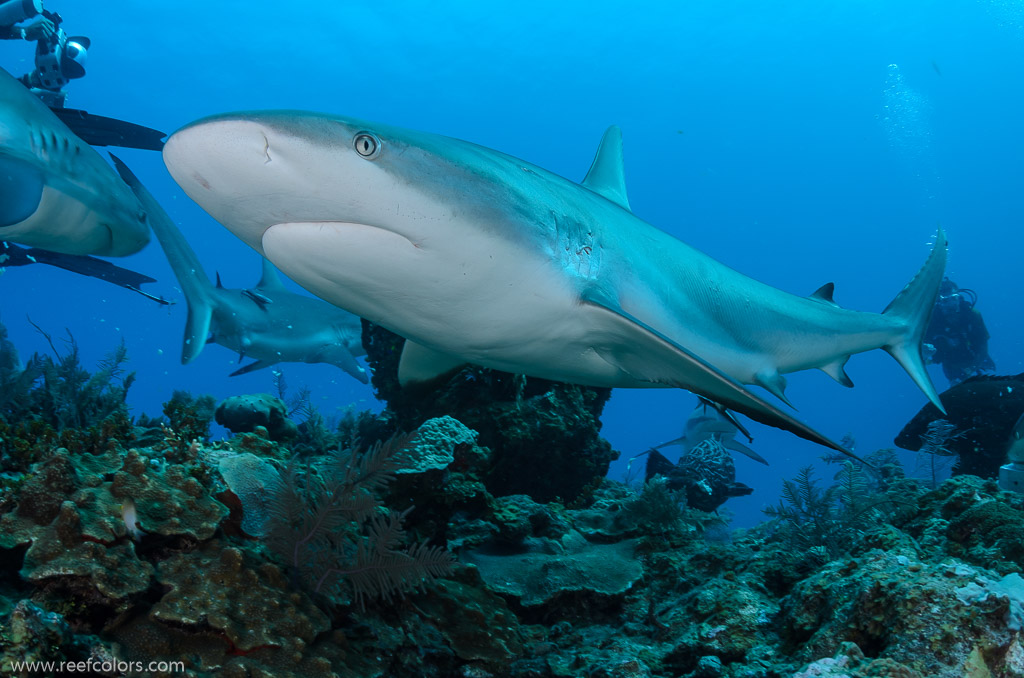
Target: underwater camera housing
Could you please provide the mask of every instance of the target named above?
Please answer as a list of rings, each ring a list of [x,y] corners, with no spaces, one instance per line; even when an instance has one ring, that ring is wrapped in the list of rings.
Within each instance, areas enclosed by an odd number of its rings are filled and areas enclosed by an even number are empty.
[[[92,42],[85,36],[67,36],[63,29],[58,28],[54,38],[49,41],[40,41],[37,45],[35,60],[38,82],[34,84],[49,90],[59,90],[70,81],[84,76],[88,49]]]
[[[62,19],[59,14],[43,10],[42,15],[53,23],[55,30],[54,34],[47,39],[37,41],[35,56],[35,70],[22,80],[51,108],[62,107],[66,96],[61,90],[71,80],[81,78],[86,74],[85,66],[91,41],[85,36],[68,36],[60,26]]]

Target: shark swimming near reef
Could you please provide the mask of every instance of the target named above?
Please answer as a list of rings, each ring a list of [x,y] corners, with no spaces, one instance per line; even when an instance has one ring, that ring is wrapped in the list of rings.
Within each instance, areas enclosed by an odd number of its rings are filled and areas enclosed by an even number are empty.
[[[144,222],[140,203],[98,153],[79,138],[22,84],[0,68],[0,239],[63,254],[77,255],[126,256],[139,250],[149,241],[149,232]]]
[[[740,430],[736,425],[708,404],[701,401],[686,421],[683,436],[658,445],[652,449],[658,450],[673,445],[679,445],[682,449],[684,455],[704,441],[710,438],[714,438],[720,442],[725,449],[743,454],[760,463],[767,465],[767,461],[754,451],[734,439]]]
[[[140,200],[151,226],[186,297],[188,313],[181,363],[190,363],[199,355],[206,343],[216,343],[238,352],[240,358],[251,357],[256,360],[231,373],[234,377],[283,362],[332,363],[364,384],[368,382],[367,371],[357,363],[356,357],[366,354],[361,342],[361,318],[320,300],[287,291],[272,264],[264,258],[262,276],[257,286],[248,290],[223,288],[218,275],[215,286],[207,277],[195,253],[167,214],[126,165],[112,154],[116,168],[125,182]]]
[[[844,366],[851,354],[881,348],[888,350],[932,401],[939,403],[919,350],[945,267],[946,239],[941,231],[923,268],[881,314],[840,309],[828,284],[808,297],[793,295],[746,277],[640,219],[630,211],[623,176],[621,133],[616,126],[606,132],[586,178],[579,184],[500,152],[457,139],[347,118],[291,110],[217,115],[188,125],[169,137],[163,152],[166,167],[185,192],[212,216],[310,292],[407,338],[399,371],[402,382],[428,380],[465,363],[584,385],[614,387],[681,387],[760,421],[841,451],[838,444],[743,385],[756,383],[784,401],[785,373],[817,367],[849,387]]]

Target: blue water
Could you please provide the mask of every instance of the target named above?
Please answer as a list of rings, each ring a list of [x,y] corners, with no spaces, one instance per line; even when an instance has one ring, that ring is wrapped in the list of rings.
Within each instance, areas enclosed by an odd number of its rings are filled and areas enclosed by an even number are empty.
[[[835,281],[837,303],[855,309],[880,311],[920,267],[937,224],[947,228],[951,244],[950,276],[978,292],[999,373],[1024,372],[1021,265],[1024,248],[1024,137],[1020,130],[1024,93],[1024,2],[749,2],[625,3],[311,2],[303,7],[264,2],[54,2],[46,6],[63,14],[67,31],[92,38],[87,77],[71,84],[68,105],[170,131],[207,114],[254,108],[298,108],[340,113],[464,138],[515,155],[573,179],[583,177],[603,130],[613,122],[623,128],[630,202],[636,214],[747,274],[792,292],[809,293],[825,282]],[[133,412],[156,414],[174,387],[223,396],[272,390],[270,370],[230,379],[237,356],[212,345],[189,367],[179,364],[186,305],[156,242],[119,263],[160,279],[148,289],[179,301],[166,309],[121,289],[44,266],[10,269],[0,279],[0,316],[24,355],[48,349],[25,315],[55,335],[71,330],[89,366],[124,338],[138,379],[129,396]],[[853,357],[847,369],[858,387],[848,391],[818,372],[791,375],[788,393],[803,419],[835,438],[852,433],[862,454],[885,446],[926,400],[893,360],[880,351]],[[195,206],[173,183],[155,152],[117,151],[176,220],[208,268],[233,288],[255,284],[260,270],[257,256]],[[621,476],[627,457],[677,435],[695,399],[684,391],[618,391],[606,410],[604,434],[624,455],[612,472]],[[774,429],[753,425],[754,447],[772,463],[768,469],[739,457],[736,474],[756,492],[728,503],[738,526],[761,521],[760,507],[776,501],[781,481],[806,463],[815,463],[824,450]],[[370,390],[331,366],[286,366],[283,373],[294,391],[304,382],[313,389],[314,403],[330,417],[350,406],[379,408]],[[0,66],[17,75],[30,69],[32,50],[26,43],[1,43]],[[936,368],[932,375],[941,390],[947,384]]]

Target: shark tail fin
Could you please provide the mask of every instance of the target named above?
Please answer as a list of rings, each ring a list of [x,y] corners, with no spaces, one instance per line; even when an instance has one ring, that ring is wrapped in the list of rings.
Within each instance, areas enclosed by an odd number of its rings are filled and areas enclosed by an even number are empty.
[[[211,322],[212,312],[213,285],[204,271],[197,256],[172,220],[132,171],[116,155],[110,154],[118,173],[140,201],[149,224],[160,243],[183,292],[188,306],[188,315],[182,352],[182,363],[187,364],[197,357],[205,345]]]
[[[944,230],[940,227],[931,253],[919,272],[884,310],[882,314],[897,321],[905,328],[891,342],[883,347],[907,372],[917,385],[940,411],[945,411],[925,366],[921,348],[931,317],[945,269],[948,242]]]

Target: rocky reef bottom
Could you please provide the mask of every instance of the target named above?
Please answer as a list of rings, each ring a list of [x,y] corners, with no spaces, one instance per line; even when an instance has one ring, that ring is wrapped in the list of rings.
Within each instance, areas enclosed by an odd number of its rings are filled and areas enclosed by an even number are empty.
[[[390,440],[361,453],[334,451],[297,457],[261,429],[212,444],[184,439],[165,422],[158,441],[145,445],[146,429],[107,420],[108,436],[87,450],[76,443],[83,431],[43,444],[6,427],[2,445],[9,458],[0,491],[0,661],[3,675],[117,675],[418,677],[687,676],[694,678],[796,676],[1024,676],[1024,581],[1017,574],[1024,558],[1024,502],[973,476],[958,476],[929,491],[895,473],[884,491],[848,463],[832,488],[819,488],[809,473],[793,481],[775,519],[751,532],[727,534],[716,516],[688,509],[657,479],[638,489],[605,480],[584,501],[539,503],[524,495],[493,496],[477,478],[488,456],[471,431],[452,418],[428,420],[414,437]],[[12,450],[34,444],[33,462],[18,472]]]
[[[128,419],[117,361],[91,377],[67,356],[0,370],[0,674],[7,676],[256,676],[593,678],[948,677],[1024,676],[1024,578],[1024,499],[975,476],[960,475],[933,488],[906,476],[890,452],[879,451],[864,465],[842,462],[830,484],[819,483],[808,468],[788,483],[770,519],[756,529],[729,533],[719,516],[687,507],[684,495],[659,476],[636,488],[602,478],[612,451],[597,435],[598,400],[581,390],[471,373],[458,374],[449,393],[482,385],[494,396],[472,416],[496,423],[486,438],[454,415],[406,413],[401,434],[394,413],[352,415],[330,426],[300,397],[249,396],[217,407],[217,416],[237,433],[225,441],[208,440],[216,402],[176,392],[159,418]],[[561,427],[558,452],[566,478],[546,478],[537,496],[523,491],[548,469],[534,461],[545,438]]]

